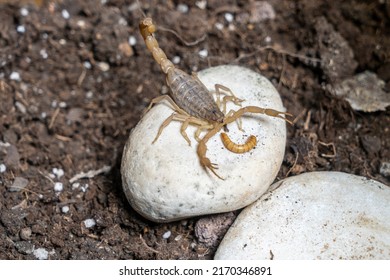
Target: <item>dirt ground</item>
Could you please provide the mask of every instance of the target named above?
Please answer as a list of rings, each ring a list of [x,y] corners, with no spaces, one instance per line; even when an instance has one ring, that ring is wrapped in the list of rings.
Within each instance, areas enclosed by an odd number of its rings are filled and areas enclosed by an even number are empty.
[[[194,218],[166,224],[153,223],[139,216],[128,204],[121,189],[120,164],[123,148],[130,131],[137,123],[150,100],[164,91],[165,78],[143,43],[137,28],[141,15],[134,0],[93,0],[81,1],[61,0],[57,1],[0,1],[0,259],[212,259],[221,238],[239,211],[215,216]],[[384,168],[390,161],[390,111],[365,112],[353,110],[347,101],[332,95],[332,89],[343,80],[366,70],[376,73],[385,83],[384,89],[389,95],[390,85],[390,1],[334,1],[318,0],[286,1],[282,0],[256,1],[224,0],[183,1],[143,0],[141,9],[163,28],[156,34],[160,45],[179,68],[189,72],[223,64],[235,64],[247,67],[269,78],[280,92],[284,105],[295,117],[295,126],[289,126],[285,158],[277,180],[305,172],[324,170],[340,171],[368,177],[390,186],[389,171]],[[209,226],[211,232],[215,223],[219,225],[210,239],[198,235],[198,229]]]

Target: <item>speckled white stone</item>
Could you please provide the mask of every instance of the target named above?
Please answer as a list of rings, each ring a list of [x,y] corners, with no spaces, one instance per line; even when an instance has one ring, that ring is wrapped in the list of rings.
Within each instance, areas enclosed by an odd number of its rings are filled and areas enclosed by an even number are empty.
[[[215,259],[250,259],[254,260],[269,259],[390,259],[390,187],[375,181],[358,176],[339,172],[312,172],[288,178],[271,186],[270,191],[265,194],[256,202],[243,210],[225,236],[216,253]]]
[[[124,149],[121,168],[123,188],[128,200],[134,209],[148,219],[159,222],[167,222],[193,216],[231,211],[247,206],[261,196],[268,188],[276,177],[284,156],[286,136],[286,124],[283,120],[259,114],[243,117],[243,128],[245,132],[239,131],[235,123],[229,124],[229,135],[235,142],[244,143],[249,135],[253,134],[257,137],[258,143],[255,149],[245,154],[235,154],[227,150],[222,144],[219,133],[209,140],[207,145],[208,151],[207,155],[213,163],[217,163],[219,167],[218,174],[226,179],[221,181],[211,173],[206,171],[201,167],[196,151],[197,143],[194,139],[195,127],[191,126],[186,130],[193,144],[189,146],[180,133],[181,122],[172,122],[164,131],[156,143],[151,144],[161,124],[173,112],[166,102],[155,106],[146,114],[132,131]],[[271,108],[282,111],[284,110],[279,94],[270,82],[262,76],[248,69],[236,66],[219,66],[202,71],[198,73],[200,79],[212,91],[216,82],[229,87],[238,97],[247,100],[241,105],[246,106],[250,105]],[[228,109],[240,109],[236,105],[228,103]]]

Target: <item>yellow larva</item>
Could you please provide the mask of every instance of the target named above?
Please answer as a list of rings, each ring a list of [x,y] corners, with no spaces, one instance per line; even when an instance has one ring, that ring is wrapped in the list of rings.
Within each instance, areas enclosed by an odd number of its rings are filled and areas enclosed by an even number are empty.
[[[255,147],[257,143],[257,140],[255,136],[251,135],[244,144],[237,144],[232,141],[226,133],[221,133],[221,138],[224,145],[229,151],[236,153],[245,153],[249,151]]]

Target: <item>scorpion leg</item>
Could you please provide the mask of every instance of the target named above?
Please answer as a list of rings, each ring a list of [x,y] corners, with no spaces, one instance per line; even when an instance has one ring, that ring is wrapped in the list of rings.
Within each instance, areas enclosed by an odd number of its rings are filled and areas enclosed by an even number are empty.
[[[189,124],[193,124],[199,126],[200,129],[203,129],[210,128],[210,125],[206,122],[197,118],[190,116],[186,114],[185,115],[174,112],[162,123],[155,138],[152,143],[152,144],[156,142],[159,137],[164,129],[173,121],[179,121],[183,123],[180,129],[180,133],[190,146],[191,146],[191,142],[186,132],[186,130]]]
[[[232,122],[241,117],[243,114],[248,113],[258,113],[267,115],[273,117],[282,119],[292,125],[294,125],[293,124],[292,120],[288,119],[287,116],[291,117],[293,116],[291,113],[278,111],[273,109],[257,107],[258,106],[249,106],[242,108],[235,112],[230,116],[226,117],[224,123],[227,124]]]
[[[185,111],[178,106],[169,95],[162,95],[152,99],[148,107],[145,111],[144,114],[146,114],[153,106],[154,105],[160,103],[164,100],[165,100],[171,105],[173,110],[179,112],[179,113],[184,115],[188,115]]]
[[[219,96],[223,93],[227,96],[224,96],[222,104],[223,106],[222,112],[225,114],[226,112],[226,103],[229,101],[233,102],[235,105],[240,106],[241,106],[241,104],[244,100],[241,99],[235,96],[235,95],[230,88],[227,87],[220,84],[215,84],[215,88],[216,92],[218,95]],[[219,103],[220,101],[218,97],[218,101],[217,104],[220,105]]]

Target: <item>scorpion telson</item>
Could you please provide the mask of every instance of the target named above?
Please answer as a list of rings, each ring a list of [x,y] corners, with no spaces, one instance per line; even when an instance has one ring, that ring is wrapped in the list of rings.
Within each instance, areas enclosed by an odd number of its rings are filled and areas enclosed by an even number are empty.
[[[180,121],[182,124],[180,131],[185,140],[191,145],[191,142],[185,130],[190,124],[198,127],[195,133],[195,138],[198,142],[197,153],[202,167],[209,170],[219,178],[224,179],[215,172],[218,168],[217,164],[212,163],[206,156],[207,149],[206,142],[228,124],[240,119],[241,116],[246,113],[258,113],[282,119],[291,124],[293,122],[285,117],[292,114],[254,106],[243,107],[236,111],[231,110],[226,114],[226,102],[232,102],[236,105],[241,107],[242,100],[236,97],[230,89],[220,84],[215,84],[215,91],[217,94],[217,100],[215,101],[212,95],[206,87],[199,79],[195,72],[190,75],[175,67],[160,47],[154,36],[156,28],[151,18],[145,18],[140,21],[139,28],[148,49],[152,54],[154,59],[160,66],[162,71],[166,76],[166,83],[170,90],[170,94],[157,97],[152,100],[148,108],[148,110],[155,104],[164,100],[168,101],[174,111],[161,125],[153,143],[157,140],[165,127],[169,125],[171,121]],[[241,145],[232,142],[226,134],[222,136],[222,141],[226,148],[231,151],[237,153],[244,153],[250,151],[256,144],[256,139],[254,135],[250,136],[245,144]],[[203,138],[199,138],[202,130],[208,130]],[[224,95],[222,102],[219,96]]]

